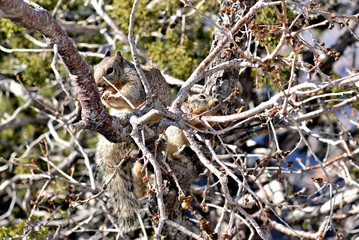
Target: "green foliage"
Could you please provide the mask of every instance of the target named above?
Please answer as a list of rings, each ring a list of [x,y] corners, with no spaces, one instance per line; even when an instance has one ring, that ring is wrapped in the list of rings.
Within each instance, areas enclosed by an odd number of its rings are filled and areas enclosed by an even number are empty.
[[[130,15],[133,3],[133,1],[131,0],[114,0],[113,3],[113,11],[109,13],[113,18],[117,20],[120,29],[126,32],[128,32],[128,28]],[[135,24],[134,31],[137,32],[141,27],[146,26],[153,25],[154,21],[157,21],[157,19],[154,15],[155,11],[153,10],[147,9],[146,6],[149,2],[148,0],[146,1],[139,1],[135,16],[136,19]]]
[[[33,162],[35,158],[38,158],[34,155],[30,155],[30,156],[21,159],[17,161],[17,164],[21,164],[16,166],[15,165],[13,172],[15,174],[31,174],[29,173],[33,172],[33,168],[32,167],[24,166],[26,164],[36,166],[32,164],[32,160]],[[38,172],[39,171],[34,171],[36,172]]]
[[[84,2],[81,0],[63,0],[61,6],[60,4],[60,9],[62,9],[66,11],[69,11],[71,8],[71,11],[75,10],[79,10],[84,8]],[[39,5],[43,8],[51,12],[54,9],[58,2],[57,1],[49,0],[35,0],[34,2]],[[78,17],[80,16],[78,15],[77,15]]]
[[[265,25],[270,26],[274,24],[279,25],[280,23],[279,24],[278,14],[274,7],[268,7],[263,9],[256,15],[255,19],[257,24],[260,25]],[[269,34],[270,30],[269,27],[263,27],[258,29],[259,41],[260,47],[264,47],[266,43],[270,51],[274,50],[276,45],[278,44],[280,35],[273,35]]]
[[[212,32],[212,28],[206,28],[204,21],[201,16],[195,14],[190,18],[186,18],[187,26],[192,26],[182,34],[181,26],[181,18],[172,20],[168,17],[175,14],[181,6],[179,1],[171,0],[169,1],[163,1],[153,4],[150,9],[147,6],[150,1],[140,1],[136,10],[135,19],[134,34],[141,32],[141,36],[138,42],[141,47],[148,50],[148,54],[162,70],[169,71],[171,75],[178,78],[185,79],[192,73],[194,69],[207,54],[210,48]],[[113,4],[113,8],[111,15],[122,30],[128,33],[128,26],[131,9],[133,4],[133,0],[115,0]],[[159,37],[153,37],[151,33],[156,33]],[[181,37],[184,39],[181,45]],[[159,21],[160,18],[164,21]]]
[[[42,87],[48,84],[46,80],[53,76],[51,66],[52,54],[48,53],[31,53],[15,52],[15,53],[4,56],[0,64],[1,69],[12,69],[18,66],[25,66],[24,70],[19,73],[22,80],[26,86],[37,86]],[[17,37],[13,37],[7,42],[10,48],[26,49],[30,49],[34,47],[33,43],[25,39],[21,36]],[[35,38],[41,39],[43,37],[39,34],[35,34]],[[12,60],[15,56],[16,61]]]
[[[50,11],[55,7],[57,3],[56,1],[48,0],[35,0],[34,2],[39,5],[45,9],[48,9],[46,10]]]
[[[194,68],[199,64],[199,59],[195,59],[194,53],[188,50],[190,43],[188,40],[185,45],[180,45],[178,39],[173,37],[173,32],[168,31],[166,37],[167,41],[162,41],[158,40],[147,45],[149,50],[148,54],[153,57],[153,60],[158,63],[158,65],[161,69],[165,69],[170,71],[173,76],[177,78],[183,79],[189,76]]]
[[[350,105],[350,106],[354,108],[355,109],[359,109],[359,102],[357,102]]]
[[[0,20],[0,41],[2,41],[8,38],[9,38],[13,37],[19,33],[22,33],[26,31],[26,29],[20,26],[13,23],[10,20],[3,18],[1,19]]]
[[[40,239],[38,240],[46,239],[50,236],[51,232],[51,231],[48,226],[44,226],[38,229],[32,229],[30,224],[29,224],[24,221],[19,222],[21,223],[16,224],[13,226],[7,226],[9,227],[2,226],[0,229],[0,239],[19,239],[26,235],[27,233],[27,239]]]
[[[82,143],[82,146],[88,148],[92,148],[92,149],[96,148],[96,145],[98,141],[98,133],[94,134],[88,134],[84,133],[86,136],[85,135]]]
[[[309,229],[309,228],[311,225],[311,221],[309,220],[305,220],[307,221],[304,221],[303,225],[303,229]]]
[[[267,71],[265,73],[261,72],[258,72],[258,69],[251,69],[251,74],[253,79],[257,79],[258,84],[262,87],[267,85],[267,82],[271,91],[279,92],[279,87],[281,86],[285,86],[288,82],[290,77],[291,67],[287,65],[279,64],[268,63],[267,68],[262,68]],[[274,67],[272,66],[275,65]]]
[[[359,178],[359,169],[355,168],[351,169],[350,173],[352,178],[358,180]]]
[[[5,129],[0,131],[0,139],[8,144],[0,144],[0,152],[2,157],[7,158],[9,157],[11,153],[14,149],[8,146],[17,146],[26,141],[27,141],[27,136],[31,136],[36,133],[43,134],[43,128],[39,127],[35,128],[34,126],[30,125],[26,125],[16,128],[11,128]],[[23,99],[12,97],[8,99],[3,95],[0,99],[0,113],[6,112],[10,115],[20,106],[22,106],[25,102]],[[28,116],[33,116],[37,114],[30,108],[26,108],[17,115],[18,118]]]
[[[255,20],[250,24],[250,27],[254,33],[259,44],[263,48],[267,48],[270,52],[274,51],[280,40],[282,34],[276,26],[280,26],[283,24],[281,20],[282,9],[272,6],[274,7],[267,7],[263,9],[255,16]],[[286,85],[290,77],[291,67],[286,64],[282,64],[281,62],[274,62],[272,61],[267,63],[267,66],[262,69],[266,72],[264,73],[259,73],[256,69],[252,69],[251,72],[253,79],[257,79],[257,82],[262,86],[268,84],[271,91],[278,92],[280,87]],[[292,10],[287,9],[286,15],[289,22],[293,21],[296,16]],[[285,56],[289,53],[283,52],[281,56]],[[291,30],[295,30],[294,26]]]
[[[279,24],[278,13],[275,8],[276,7],[267,7],[263,9],[255,16],[256,21],[260,24],[272,25],[273,24]]]
[[[40,87],[45,87],[48,83],[50,75],[51,76],[53,80],[53,76],[51,68],[51,60],[49,54],[45,55],[29,54],[18,53],[16,54],[21,63],[26,65],[27,66],[25,70],[21,73],[21,77],[26,86],[32,86],[36,85]]]
[[[169,20],[165,21],[162,23],[158,23],[160,18],[166,18],[174,14],[180,7],[180,1],[173,0],[165,1],[161,1],[155,4],[152,4],[150,8],[146,6],[151,2],[148,0],[143,1],[139,1],[136,11],[135,15],[135,19],[134,32],[138,32],[140,30],[145,32],[143,33],[150,33],[157,30],[159,27],[168,26]],[[128,34],[128,28],[130,15],[134,0],[113,0],[113,10],[109,13],[113,19],[116,19],[120,29]],[[172,23],[172,24],[176,25],[176,22]],[[164,9],[166,11],[163,13]]]
[[[275,7],[266,7],[259,12],[255,17],[255,23],[263,27],[258,27],[257,38],[261,47],[267,45],[269,50],[273,51],[279,42],[281,34],[277,29],[272,27],[274,25],[280,26],[283,24],[280,20],[280,15],[282,14],[282,10]],[[291,9],[287,9],[286,15],[288,22],[292,22],[295,19],[296,15]],[[298,28],[295,26],[290,30],[294,31]]]

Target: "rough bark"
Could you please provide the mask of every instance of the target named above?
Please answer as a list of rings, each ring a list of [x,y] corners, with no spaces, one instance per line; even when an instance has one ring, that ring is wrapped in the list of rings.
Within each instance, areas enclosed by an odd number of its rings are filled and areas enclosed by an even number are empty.
[[[37,8],[31,8],[21,0],[0,0],[0,17],[4,17],[19,25],[28,29],[36,30],[42,34],[50,46],[58,45],[58,53],[61,59],[68,71],[71,79],[75,86],[79,101],[82,108],[82,120],[79,128],[86,128],[95,130],[101,133],[109,139],[113,141],[119,141],[121,136],[129,138],[129,134],[123,134],[125,131],[117,119],[110,116],[100,101],[100,96],[89,66],[81,57],[71,40],[48,11],[39,7]],[[127,129],[126,132],[129,133],[131,129]]]
[[[233,97],[226,103],[222,105],[221,110],[223,114],[230,114],[243,105],[241,98],[247,103],[251,96],[251,91],[253,84],[248,70],[242,69],[229,68],[218,72],[205,79],[204,93],[213,95],[219,99],[220,101],[228,97],[237,86],[240,90],[240,94]],[[221,2],[220,12],[216,23],[224,29],[232,28],[238,21],[241,18],[246,14],[247,10],[254,5],[256,1],[247,1],[247,5],[243,5],[243,1],[231,1],[225,0]],[[239,51],[233,51],[233,43],[228,41],[222,49],[222,50],[213,61],[210,66],[211,68],[230,60],[241,58]],[[216,47],[219,42],[221,42],[224,37],[223,33],[217,28],[214,31],[211,51]],[[232,37],[243,50],[246,44],[246,37],[242,32],[238,32]]]

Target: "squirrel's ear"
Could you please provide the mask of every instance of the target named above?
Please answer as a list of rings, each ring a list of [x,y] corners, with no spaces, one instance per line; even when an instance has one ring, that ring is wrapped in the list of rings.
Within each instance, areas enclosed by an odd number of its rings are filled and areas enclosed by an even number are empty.
[[[111,56],[111,52],[107,50],[105,54],[105,57],[107,57]]]
[[[115,55],[117,59],[118,58],[121,58],[122,56],[120,51],[116,51]]]

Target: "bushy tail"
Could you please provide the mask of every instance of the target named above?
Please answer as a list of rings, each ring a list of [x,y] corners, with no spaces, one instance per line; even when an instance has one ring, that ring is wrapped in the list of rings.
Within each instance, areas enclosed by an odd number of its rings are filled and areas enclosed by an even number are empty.
[[[138,203],[137,198],[134,192],[134,181],[131,170],[131,163],[127,161],[117,170],[117,172],[108,185],[107,190],[112,196],[113,207],[118,218],[119,225],[123,231],[126,231],[134,225],[137,219],[137,215],[136,212],[138,208]],[[123,156],[130,147],[130,143],[112,143],[110,142],[101,135],[97,146],[96,161],[103,174],[103,180],[105,181],[110,178],[113,173],[116,169],[112,167],[118,165],[121,161]]]
[[[108,187],[112,195],[112,199],[114,206],[115,212],[118,218],[119,224],[122,230],[126,231],[136,223],[137,217],[136,211],[138,208],[138,203],[137,198],[134,192],[134,184],[131,171],[131,163],[127,162],[123,168],[118,169],[118,172],[112,180]]]

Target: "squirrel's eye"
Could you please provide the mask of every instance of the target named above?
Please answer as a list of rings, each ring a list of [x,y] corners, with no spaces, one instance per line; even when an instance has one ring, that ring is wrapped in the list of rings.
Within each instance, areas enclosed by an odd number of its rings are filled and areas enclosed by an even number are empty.
[[[106,74],[108,75],[113,73],[114,71],[115,70],[111,67],[107,69]]]
[[[203,100],[204,99],[206,98],[205,95],[201,94],[198,96],[198,98]]]

